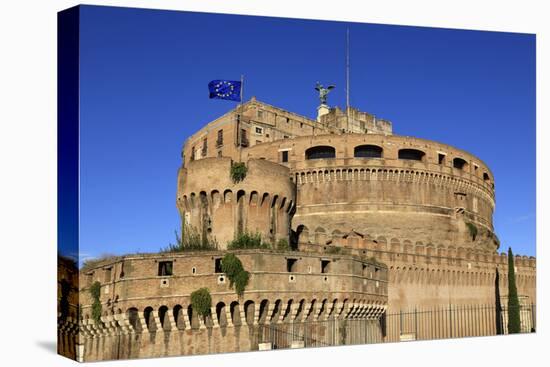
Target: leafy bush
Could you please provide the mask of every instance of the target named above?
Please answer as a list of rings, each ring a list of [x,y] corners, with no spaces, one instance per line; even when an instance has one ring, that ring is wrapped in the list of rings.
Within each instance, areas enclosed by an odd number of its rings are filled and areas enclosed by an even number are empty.
[[[476,237],[478,233],[478,229],[477,228],[473,223],[469,222],[466,223],[466,224],[470,233],[471,237],[472,237],[472,241],[475,241]]]
[[[244,162],[233,162],[231,166],[230,174],[233,182],[236,183],[242,181],[246,176],[247,172],[247,168]]]
[[[175,244],[170,243],[166,248],[162,248],[159,252],[174,252],[197,251],[208,251],[217,250],[219,245],[214,241],[210,241],[206,238],[202,239],[198,231],[195,227],[185,224],[182,231],[181,237],[176,230],[175,232],[176,242]]]
[[[229,279],[231,289],[234,285],[237,295],[241,296],[244,292],[249,280],[250,274],[244,270],[242,263],[238,257],[232,253],[228,253],[222,258],[221,263],[222,270],[226,275]]]
[[[241,249],[266,249],[270,248],[270,245],[262,241],[261,235],[259,233],[251,234],[247,232],[242,232],[244,233],[239,233],[235,239],[228,243],[228,250]]]
[[[191,293],[191,300],[192,310],[200,316],[204,317],[210,315],[211,311],[212,303],[212,299],[208,288],[201,288]]]
[[[101,288],[101,284],[97,281],[90,286],[90,287],[89,291],[93,301],[92,306],[92,319],[97,323],[101,322],[102,306],[100,300]]]
[[[277,243],[277,249],[281,251],[288,251],[292,250],[289,244],[289,242],[285,239],[279,239],[279,240]]]

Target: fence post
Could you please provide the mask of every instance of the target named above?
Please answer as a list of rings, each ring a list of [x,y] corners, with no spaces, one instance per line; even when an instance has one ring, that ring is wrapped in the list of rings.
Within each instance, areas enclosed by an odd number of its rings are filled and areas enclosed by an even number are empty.
[[[454,337],[453,336],[452,319],[452,307],[450,303],[449,305],[449,328],[450,338]]]
[[[417,313],[417,308],[415,307],[414,311],[415,327],[415,340],[418,340],[418,330]]]

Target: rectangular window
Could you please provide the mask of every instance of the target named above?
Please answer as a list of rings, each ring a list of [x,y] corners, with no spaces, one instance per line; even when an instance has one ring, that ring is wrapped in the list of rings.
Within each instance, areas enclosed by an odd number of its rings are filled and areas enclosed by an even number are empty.
[[[192,147],[192,148],[190,160],[193,161],[195,158],[195,146]]]
[[[287,123],[290,123],[290,118],[287,117],[286,120]]]
[[[289,258],[287,258],[287,272],[294,272],[296,271],[296,267],[297,259]]]
[[[158,275],[161,276],[172,276],[173,274],[173,261],[160,261],[159,264],[158,271]]]
[[[202,152],[201,151],[201,156],[204,157],[207,155],[207,139],[206,137],[203,141]]]
[[[223,130],[218,130],[217,137],[216,145],[218,146],[218,147],[223,145]]]
[[[438,163],[440,164],[444,164],[445,162],[445,154],[443,154],[439,153],[438,156]]]
[[[260,127],[255,127],[255,130],[256,134],[263,134],[263,129]]]
[[[281,158],[282,162],[288,162],[288,151],[283,151],[281,152],[282,156]]]
[[[328,273],[329,271],[330,260],[321,260],[321,273]]]
[[[284,139],[288,139],[290,137],[288,135],[284,135],[283,137]]]
[[[217,273],[223,273],[221,264],[222,258],[215,258],[215,267],[214,272]]]

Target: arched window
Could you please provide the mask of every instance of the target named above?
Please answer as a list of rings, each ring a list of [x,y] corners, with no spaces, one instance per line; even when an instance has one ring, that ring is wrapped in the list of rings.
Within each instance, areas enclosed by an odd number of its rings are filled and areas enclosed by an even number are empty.
[[[400,149],[398,153],[398,158],[400,159],[409,160],[413,160],[422,161],[425,154],[424,152],[419,150],[413,149]]]
[[[381,158],[383,149],[381,147],[374,145],[359,145],[361,146],[356,146],[354,150],[354,157],[365,158]]]
[[[467,167],[467,163],[464,159],[460,158],[454,158],[453,161],[453,167],[459,169],[464,169]]]
[[[306,155],[306,159],[320,159],[335,158],[335,148],[334,148],[330,146],[316,146],[310,148],[306,150],[305,155]]]

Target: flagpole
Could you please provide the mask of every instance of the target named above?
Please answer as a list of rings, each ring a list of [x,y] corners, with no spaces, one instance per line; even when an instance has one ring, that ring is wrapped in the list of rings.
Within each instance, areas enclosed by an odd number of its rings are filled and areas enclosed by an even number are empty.
[[[244,76],[245,75],[241,74],[241,80],[240,78],[241,83],[240,88],[240,102],[238,108],[238,112],[239,118],[237,122],[237,131],[238,143],[239,159],[239,163],[242,159],[242,148],[241,141],[243,137],[241,135],[240,121],[242,120],[243,111],[244,107],[243,108],[244,92]]]

